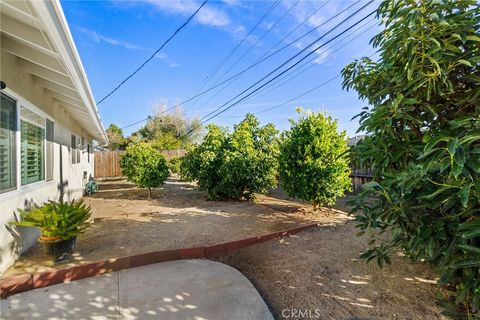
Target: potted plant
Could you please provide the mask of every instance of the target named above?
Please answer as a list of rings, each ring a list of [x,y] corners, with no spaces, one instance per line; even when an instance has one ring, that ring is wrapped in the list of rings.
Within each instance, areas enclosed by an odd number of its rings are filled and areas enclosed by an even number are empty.
[[[46,253],[52,256],[57,260],[66,254],[73,252],[75,245],[77,236],[85,231],[89,225],[88,220],[91,215],[91,208],[85,205],[82,200],[65,201],[61,200],[58,202],[54,201],[50,201],[41,206],[37,206],[30,210],[18,209],[20,214],[20,220],[11,223],[17,226],[34,227],[40,228],[41,234],[39,241],[44,243]]]

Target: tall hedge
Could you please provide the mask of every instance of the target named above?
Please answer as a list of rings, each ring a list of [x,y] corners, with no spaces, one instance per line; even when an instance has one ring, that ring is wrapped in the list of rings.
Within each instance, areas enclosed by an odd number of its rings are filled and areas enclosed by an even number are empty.
[[[480,27],[480,8],[478,2],[469,0],[438,0],[428,1],[388,0],[382,2],[378,10],[378,17],[383,25],[383,30],[371,40],[380,55],[378,60],[363,58],[350,64],[343,70],[344,86],[355,91],[371,105],[360,114],[360,129],[370,135],[358,144],[356,151],[362,161],[374,168],[375,179],[355,201],[356,221],[361,230],[389,230],[390,241],[373,240],[373,246],[361,256],[369,260],[376,259],[379,264],[390,263],[389,255],[401,248],[412,261],[425,260],[437,269],[441,276],[438,284],[445,289],[444,305],[449,315],[462,318],[480,318],[480,312]]]
[[[277,185],[278,149],[277,136],[278,132],[271,123],[261,127],[258,119],[249,113],[243,121],[236,125],[232,133],[213,125],[209,125],[202,144],[190,149],[182,161],[181,170],[182,179],[191,180],[196,180],[200,190],[207,192],[210,199],[254,199],[254,193],[264,193]]]
[[[342,197],[351,185],[347,138],[345,132],[338,132],[337,122],[327,115],[321,112],[301,111],[298,121],[291,120],[291,128],[283,133],[280,151],[280,178],[282,187],[290,196],[313,202],[314,209],[323,204],[334,204],[337,197]]]

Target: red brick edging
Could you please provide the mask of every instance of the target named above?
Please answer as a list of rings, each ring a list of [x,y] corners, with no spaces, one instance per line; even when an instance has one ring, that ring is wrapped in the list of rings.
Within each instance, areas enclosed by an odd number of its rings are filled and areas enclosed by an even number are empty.
[[[286,230],[249,238],[217,244],[215,245],[167,250],[111,259],[67,268],[9,277],[2,279],[0,286],[0,297],[4,299],[11,295],[30,290],[73,281],[89,277],[97,276],[102,274],[140,266],[162,262],[185,259],[213,258],[228,253],[259,243],[294,234],[306,229],[318,226],[317,222]]]

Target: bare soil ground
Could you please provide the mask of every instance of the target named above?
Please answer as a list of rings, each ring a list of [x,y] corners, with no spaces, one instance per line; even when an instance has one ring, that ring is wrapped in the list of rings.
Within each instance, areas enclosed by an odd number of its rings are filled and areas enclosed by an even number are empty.
[[[356,232],[353,221],[349,221],[343,225],[322,227],[305,231],[294,236],[249,247],[218,259],[219,261],[237,268],[253,283],[269,306],[276,319],[427,319],[442,319],[439,308],[435,305],[436,277],[428,266],[421,264],[411,264],[401,255],[392,258],[392,264],[381,269],[374,263],[366,263],[358,258],[359,253],[366,247],[367,239],[352,237]],[[301,317],[292,317],[293,312],[309,312],[309,316]]]
[[[259,204],[254,204],[244,201],[207,201],[205,195],[197,190],[194,185],[171,179],[161,188],[155,189],[153,200],[146,200],[146,190],[139,190],[126,181],[103,182],[98,193],[84,199],[92,208],[95,221],[90,229],[78,239],[77,252],[74,262],[54,265],[52,261],[45,260],[39,245],[28,251],[5,275],[10,275],[62,267],[114,257],[166,249],[219,243],[285,229],[312,221],[320,223],[320,227],[302,232],[294,236],[252,246],[217,259],[238,269],[257,287],[277,319],[443,319],[438,308],[435,304],[436,276],[428,266],[421,264],[411,264],[400,254],[392,258],[392,264],[381,269],[374,263],[367,264],[357,257],[367,247],[368,237],[355,237],[354,221],[345,212],[345,206],[342,200],[333,208],[323,208],[318,212],[312,212],[310,205],[290,199],[278,190],[266,196],[259,196]]]
[[[45,258],[42,244],[38,244],[26,252],[3,276],[8,276],[25,273],[43,271],[118,257],[155,251],[214,244],[265,234],[290,228],[310,222],[310,218],[300,212],[280,214],[268,207],[245,201],[208,201],[204,193],[200,192],[194,185],[171,178],[167,183],[160,188],[154,189],[152,199],[147,201],[147,191],[136,187],[125,180],[106,181],[99,184],[99,192],[91,196],[84,197],[84,202],[92,207],[93,222],[88,230],[78,238],[76,250],[72,261],[56,264],[51,260]]]

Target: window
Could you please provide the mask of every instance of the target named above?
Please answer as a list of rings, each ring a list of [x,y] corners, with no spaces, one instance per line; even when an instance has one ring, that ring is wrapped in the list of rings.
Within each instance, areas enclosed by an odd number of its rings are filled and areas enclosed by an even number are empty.
[[[53,178],[54,156],[54,122],[51,121],[47,119],[46,122],[46,175],[46,179],[48,180],[52,180]]]
[[[71,156],[72,164],[80,163],[80,138],[72,134],[71,137]]]
[[[15,189],[17,185],[16,178],[16,139],[15,139],[17,127],[17,120],[16,101],[0,93],[0,193]]]
[[[80,163],[81,157],[81,152],[80,147],[81,149],[80,139],[81,138],[77,137],[77,141],[76,142],[77,146],[76,153],[76,157],[77,163]]]
[[[89,164],[90,162],[90,157],[91,149],[91,145],[89,144],[87,144],[87,159]]]
[[[71,137],[71,158],[72,164],[75,164],[76,162],[76,136],[72,134]]]
[[[21,111],[20,131],[21,137],[21,146],[20,150],[21,160],[21,184],[24,185],[40,181],[45,179],[45,119],[23,107],[22,106]]]

